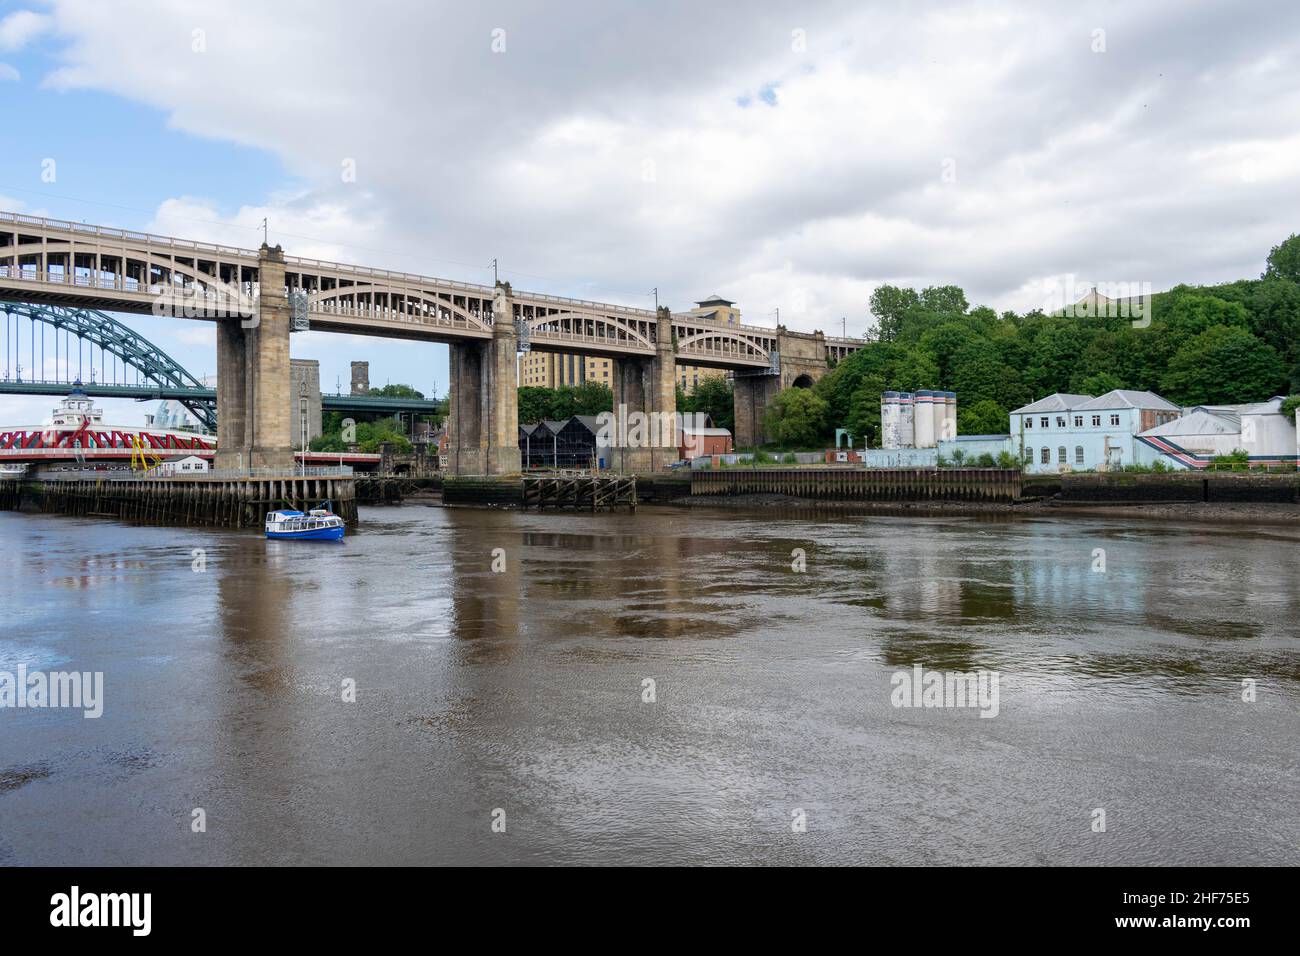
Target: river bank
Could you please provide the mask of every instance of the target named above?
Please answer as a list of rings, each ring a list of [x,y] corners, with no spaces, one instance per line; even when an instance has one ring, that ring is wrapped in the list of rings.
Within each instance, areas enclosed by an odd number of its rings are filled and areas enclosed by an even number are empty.
[[[824,512],[929,516],[949,514],[996,514],[1014,517],[1072,516],[1132,518],[1186,522],[1218,522],[1293,525],[1300,529],[1300,505],[1284,503],[1236,502],[1201,503],[1195,502],[1149,502],[1128,504],[1068,502],[1050,499],[1026,500],[1013,503],[991,502],[955,502],[935,501],[923,503],[819,500],[775,494],[748,494],[732,496],[683,496],[664,503],[679,507],[725,510],[776,510],[800,512]]]

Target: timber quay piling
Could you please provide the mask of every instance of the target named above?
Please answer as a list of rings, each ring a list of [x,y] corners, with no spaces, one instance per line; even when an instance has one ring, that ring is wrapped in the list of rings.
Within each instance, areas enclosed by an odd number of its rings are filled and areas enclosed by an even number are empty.
[[[465,476],[448,476],[443,480],[442,499],[444,504],[450,506],[506,507],[542,510],[555,509],[582,510],[596,512],[626,508],[634,512],[637,502],[637,480],[636,476],[583,474],[561,475]]]
[[[0,511],[15,510],[19,507],[21,495],[21,482],[15,478],[0,478]]]
[[[691,471],[691,496],[769,494],[828,501],[895,501],[910,502],[943,501],[1014,502],[1021,497],[1021,472],[1017,469],[954,468],[882,469],[828,468],[729,468]]]
[[[288,508],[305,511],[328,499],[334,512],[348,524],[357,523],[356,494],[352,474],[314,473],[309,469],[307,474],[284,474],[226,475],[215,473],[186,476],[115,478],[84,474],[24,480],[22,495],[33,500],[42,512],[79,516],[108,517],[151,524],[262,529],[267,511]],[[320,473],[340,469],[317,469]]]
[[[549,508],[600,511],[625,507],[634,512],[637,504],[637,481],[636,477],[612,476],[527,476],[523,476],[523,508],[542,510]]]

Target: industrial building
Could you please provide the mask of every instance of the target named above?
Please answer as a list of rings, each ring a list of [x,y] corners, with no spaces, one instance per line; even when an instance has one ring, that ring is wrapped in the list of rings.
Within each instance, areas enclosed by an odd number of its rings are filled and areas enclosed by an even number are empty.
[[[936,448],[940,440],[955,438],[957,433],[957,398],[955,392],[927,390],[913,392],[885,391],[881,399],[881,446],[887,450]]]
[[[523,469],[550,468],[605,468],[604,450],[597,450],[598,421],[596,416],[576,415],[567,420],[547,420],[519,427],[519,442]]]
[[[1010,432],[1026,473],[1058,473],[1063,471],[1120,470],[1126,465],[1139,463],[1139,433],[1173,421],[1181,415],[1180,407],[1151,392],[1117,389],[1100,396],[1057,393],[1010,412]]]
[[[1205,468],[1215,456],[1245,451],[1251,466],[1268,466],[1297,464],[1297,427],[1281,410],[1283,397],[1275,396],[1264,402],[1221,406],[1197,406],[1190,408],[1180,417],[1144,431],[1138,435],[1138,463],[1153,464],[1159,460],[1168,467],[1183,469]]]

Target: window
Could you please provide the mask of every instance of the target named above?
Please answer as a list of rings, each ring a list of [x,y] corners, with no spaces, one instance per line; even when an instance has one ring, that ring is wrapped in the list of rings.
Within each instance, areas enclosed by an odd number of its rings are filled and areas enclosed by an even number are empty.
[[[1066,421],[1067,421],[1065,416],[1057,416],[1056,423],[1058,428],[1066,428]]]
[[[1120,426],[1120,414],[1111,414],[1110,417],[1110,424],[1113,426]]]
[[[1041,449],[1041,464],[1050,464],[1050,449],[1046,446]]]
[[[1093,427],[1099,427],[1101,424],[1101,415],[1093,415],[1091,418],[1091,423]]]
[[[1074,426],[1077,428],[1083,426],[1083,416],[1079,415],[1074,416]]]
[[[1027,447],[1024,451],[1024,460],[1026,464],[1032,464],[1034,459],[1034,451],[1032,447]]]
[[[1084,451],[1082,446],[1075,446],[1075,465],[1084,465]]]
[[[1042,428],[1048,428],[1050,419],[1045,416],[1040,419],[1040,423]]]
[[[1067,464],[1067,450],[1065,446],[1060,446],[1058,449],[1058,464]]]
[[[1032,417],[1027,416],[1024,420],[1024,424],[1026,429],[1032,429],[1033,425],[1033,421]]]

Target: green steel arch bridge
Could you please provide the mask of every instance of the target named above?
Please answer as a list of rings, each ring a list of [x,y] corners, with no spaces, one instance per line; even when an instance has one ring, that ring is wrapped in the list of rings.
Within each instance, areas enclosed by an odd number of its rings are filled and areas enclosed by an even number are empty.
[[[216,431],[216,393],[157,346],[111,316],[99,311],[45,304],[0,302],[3,319],[3,341],[0,345],[0,394],[45,395],[62,396],[76,386],[91,397],[176,401],[188,409],[205,428]],[[322,394],[323,410],[351,414],[432,414],[440,408],[436,400],[367,395]]]

